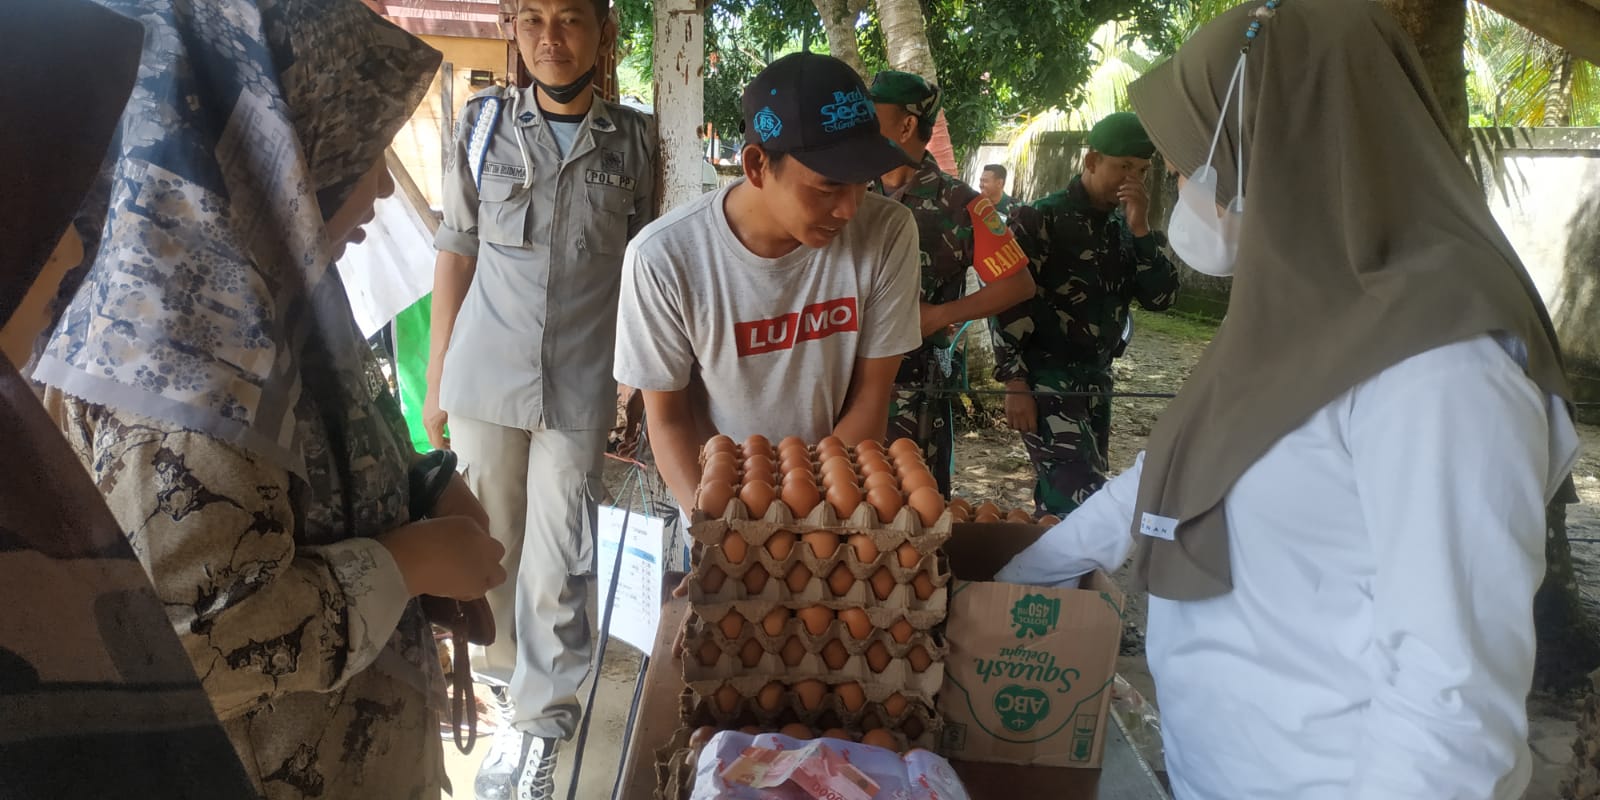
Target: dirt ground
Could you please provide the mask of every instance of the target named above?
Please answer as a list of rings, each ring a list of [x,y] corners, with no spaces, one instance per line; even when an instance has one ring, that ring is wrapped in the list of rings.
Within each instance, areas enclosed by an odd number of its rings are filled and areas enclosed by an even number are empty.
[[[1002,425],[998,397],[980,397],[990,421],[957,434],[955,493],[973,500],[991,499],[1010,508],[1031,504],[1032,470],[1018,437]],[[1115,367],[1119,392],[1172,393],[1185,380],[1211,335],[1209,326],[1170,316],[1138,314],[1134,341]],[[601,672],[601,684],[583,764],[578,798],[608,797],[622,750],[626,720],[640,661],[638,652],[620,643],[612,646]],[[1535,756],[1535,775],[1525,800],[1554,800],[1570,756],[1577,715],[1577,698],[1536,694],[1529,699],[1530,740]],[[1600,539],[1600,426],[1580,425],[1585,450],[1574,473],[1582,502],[1569,510],[1569,535],[1575,539]],[[1160,399],[1119,399],[1114,402],[1113,433],[1110,454],[1114,472],[1130,466],[1167,401]],[[1129,618],[1118,672],[1150,703],[1159,705],[1143,654],[1144,598],[1129,595]],[[1573,545],[1592,610],[1600,611],[1600,544],[1577,542]],[[447,742],[447,761],[456,796],[470,798],[473,772],[489,745],[484,741],[471,756],[462,756]],[[558,780],[559,796],[566,796],[577,746],[570,742],[563,748]],[[607,483],[620,483],[623,468],[613,465]],[[1160,744],[1153,742],[1145,749],[1158,757]]]

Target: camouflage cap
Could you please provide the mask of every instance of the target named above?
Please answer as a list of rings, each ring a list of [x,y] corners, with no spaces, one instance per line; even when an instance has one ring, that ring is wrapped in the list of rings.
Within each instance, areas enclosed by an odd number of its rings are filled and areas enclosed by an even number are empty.
[[[1132,157],[1148,159],[1154,155],[1156,149],[1136,115],[1130,112],[1117,112],[1102,118],[1089,132],[1087,142],[1090,148],[1105,155],[1116,157]]]
[[[885,70],[876,74],[868,94],[874,102],[903,106],[913,115],[921,119],[931,118],[937,114],[941,106],[941,93],[937,86],[928,82],[919,75],[903,71]]]

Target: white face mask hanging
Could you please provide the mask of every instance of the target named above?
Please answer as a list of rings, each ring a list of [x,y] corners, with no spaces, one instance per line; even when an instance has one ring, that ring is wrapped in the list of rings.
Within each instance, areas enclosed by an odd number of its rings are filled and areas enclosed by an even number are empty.
[[[1244,171],[1242,141],[1244,118],[1245,73],[1248,45],[1241,54],[1229,83],[1205,164],[1189,177],[1179,192],[1178,200],[1168,225],[1167,237],[1174,252],[1190,267],[1201,273],[1217,277],[1230,277],[1234,272],[1244,205]],[[1220,213],[1216,202],[1218,177],[1212,163],[1224,126],[1229,105],[1238,94],[1238,113],[1239,133],[1235,136],[1236,148],[1237,190],[1234,199]],[[1247,36],[1251,40],[1259,29],[1260,19],[1269,16],[1278,3],[1270,1],[1258,14]]]

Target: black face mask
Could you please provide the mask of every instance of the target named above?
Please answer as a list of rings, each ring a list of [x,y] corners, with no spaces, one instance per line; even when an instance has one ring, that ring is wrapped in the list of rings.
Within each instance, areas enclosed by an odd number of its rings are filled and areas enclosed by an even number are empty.
[[[564,104],[572,102],[591,81],[596,73],[598,63],[576,80],[564,85],[554,86],[544,83],[535,76],[534,81],[544,94],[557,103]]]

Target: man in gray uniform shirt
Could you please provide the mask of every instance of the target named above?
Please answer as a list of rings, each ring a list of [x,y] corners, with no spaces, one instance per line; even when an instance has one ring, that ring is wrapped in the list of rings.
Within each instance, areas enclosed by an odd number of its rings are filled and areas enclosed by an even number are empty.
[[[596,518],[606,435],[613,422],[616,387],[611,375],[622,255],[629,238],[650,221],[653,211],[655,138],[648,116],[596,99],[592,82],[599,53],[616,37],[607,0],[519,0],[515,28],[517,44],[536,86],[485,89],[464,105],[444,181],[444,218],[435,238],[438,254],[432,306],[432,340],[424,421],[432,445],[456,449],[468,482],[491,517],[491,532],[506,547],[507,582],[487,595],[497,622],[497,640],[477,661],[479,673],[507,684],[499,690],[511,722],[497,736],[474,781],[477,800],[553,797],[557,742],[572,737],[581,713],[577,692],[588,671],[592,647],[584,601],[591,581]]]

